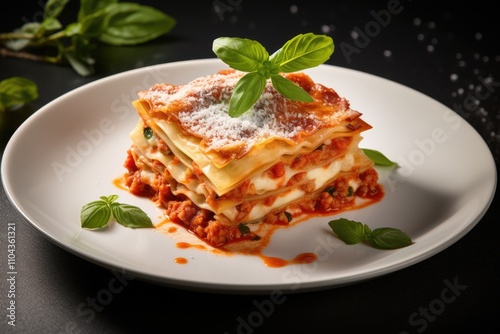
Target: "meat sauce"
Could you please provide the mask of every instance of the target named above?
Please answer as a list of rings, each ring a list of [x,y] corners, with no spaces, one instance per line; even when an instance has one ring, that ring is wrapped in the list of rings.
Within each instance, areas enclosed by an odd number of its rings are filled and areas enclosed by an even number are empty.
[[[193,248],[204,250],[214,249],[219,254],[232,254],[236,253],[260,257],[267,267],[281,267],[294,264],[310,263],[316,261],[317,257],[314,253],[301,253],[290,259],[265,256],[262,251],[268,244],[273,233],[278,229],[287,228],[314,217],[334,216],[344,211],[357,209],[374,204],[382,199],[384,195],[383,188],[378,182],[378,174],[374,169],[370,169],[356,176],[359,186],[354,193],[349,185],[350,177],[339,178],[322,192],[318,197],[303,201],[300,205],[275,213],[266,215],[260,225],[263,229],[256,232],[243,229],[241,226],[229,226],[221,224],[214,219],[212,212],[195,206],[189,199],[173,195],[165,182],[159,182],[160,186],[156,190],[141,182],[137,168],[132,158],[127,158],[125,164],[130,173],[125,175],[124,183],[130,192],[136,195],[147,197],[166,208],[166,214],[169,218],[168,221],[181,227],[200,239],[204,244],[177,243],[179,249]],[[188,260],[184,258],[176,258],[174,263],[187,264]],[[279,165],[271,171],[279,175]],[[169,227],[170,231],[175,232],[175,228]],[[357,202],[356,198],[362,199],[361,203]]]

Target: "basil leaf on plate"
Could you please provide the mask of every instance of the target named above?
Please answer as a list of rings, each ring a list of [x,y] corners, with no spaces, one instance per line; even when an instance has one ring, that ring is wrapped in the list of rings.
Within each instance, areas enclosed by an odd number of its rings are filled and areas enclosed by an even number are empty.
[[[413,243],[410,237],[405,233],[398,229],[386,227],[384,228],[378,228],[373,230],[370,235],[368,239],[369,243],[373,246],[380,249],[395,249],[405,247]]]
[[[87,229],[97,229],[102,228],[108,225],[109,221],[113,218],[120,224],[126,227],[133,228],[153,227],[152,221],[143,210],[136,206],[116,202],[118,195],[111,195],[109,196],[100,196],[100,200],[91,202],[83,206],[80,214],[81,226]]]
[[[109,207],[107,202],[103,200],[97,200],[84,205],[82,208],[80,216],[81,224],[82,227],[88,229],[99,229],[105,227],[108,223],[110,219],[111,215],[111,210]]]
[[[137,228],[152,227],[153,225],[150,219],[145,212],[136,206],[131,205],[127,204],[116,203],[112,203],[111,208],[113,216],[118,223],[126,227],[133,228]]]
[[[366,239],[366,234],[370,232],[367,226],[359,222],[342,218],[335,220],[331,221],[328,223],[331,228],[336,235],[343,241],[347,244],[356,244]]]
[[[364,241],[371,245],[372,247],[380,249],[395,249],[405,247],[414,243],[407,234],[398,229],[387,227],[377,228],[372,231],[367,225],[359,222],[343,218],[339,219],[333,220],[328,223],[334,233],[343,241],[347,244],[352,245]]]
[[[366,156],[371,160],[377,165],[386,166],[396,166],[397,164],[398,163],[392,161],[385,156],[384,154],[379,151],[376,150],[363,148],[364,149],[362,149]]]

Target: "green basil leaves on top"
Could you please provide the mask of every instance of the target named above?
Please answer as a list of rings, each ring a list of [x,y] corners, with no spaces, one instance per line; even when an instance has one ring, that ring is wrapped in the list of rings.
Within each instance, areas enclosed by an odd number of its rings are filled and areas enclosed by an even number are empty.
[[[325,35],[318,35],[311,33],[297,35],[287,42],[271,56],[259,42],[249,39],[230,37],[221,37],[214,40],[212,50],[218,57],[232,68],[247,73],[237,82],[230,101],[228,114],[232,117],[236,117],[248,111],[261,95],[269,78],[274,88],[281,94],[289,99],[304,102],[313,102],[312,98],[304,89],[279,74],[294,72],[318,66],[329,59],[334,50],[334,44],[332,39]]]

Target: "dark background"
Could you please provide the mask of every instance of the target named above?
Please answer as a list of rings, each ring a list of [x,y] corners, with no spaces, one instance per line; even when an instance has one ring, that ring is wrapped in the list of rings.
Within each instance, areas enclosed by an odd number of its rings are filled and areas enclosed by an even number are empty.
[[[78,313],[78,307],[106,287],[114,275],[110,270],[90,263],[54,245],[24,221],[8,201],[2,187],[0,198],[1,235],[0,257],[1,279],[0,306],[3,311],[0,332],[31,333],[125,333],[154,331],[188,333],[319,333],[323,332],[358,333],[453,333],[490,332],[487,328],[498,329],[499,299],[499,223],[493,211],[499,204],[497,195],[490,209],[473,230],[447,249],[420,263],[388,275],[346,287],[289,295],[255,326],[241,328],[241,319],[247,320],[269,296],[209,294],[160,286],[137,280],[128,281],[122,292],[114,295],[112,301],[90,319]],[[400,1],[401,12],[391,15],[379,32],[360,43],[357,52],[346,54],[340,46],[343,42],[355,47],[352,31],[361,31],[395,1],[267,1],[233,0],[182,2],[149,0],[141,2],[164,11],[177,19],[177,25],[170,33],[144,45],[127,47],[99,47],[96,74],[89,77],[80,77],[70,67],[0,57],[0,80],[13,76],[24,76],[36,82],[39,87],[40,98],[20,110],[7,112],[1,115],[1,152],[14,131],[26,118],[48,102],[73,89],[103,77],[138,67],[182,60],[215,57],[211,50],[212,41],[219,36],[244,37],[259,40],[271,53],[296,34],[308,32],[328,34],[335,40],[336,49],[328,64],[360,70],[395,81],[415,89],[456,110],[481,84],[481,78],[491,78],[491,95],[464,117],[478,132],[489,146],[498,165],[500,157],[500,122],[499,118],[500,58],[498,18],[491,2],[475,1],[465,6],[444,6],[435,1]],[[8,327],[6,316],[7,299],[6,268],[7,222],[16,222],[16,255],[18,271],[16,328]],[[38,20],[43,1],[18,1],[4,8],[0,16],[0,32],[10,31],[28,21]],[[456,298],[437,314],[423,313],[440,299],[447,282],[456,281],[464,288]],[[71,1],[61,18],[64,23],[72,22],[76,17],[79,1]],[[415,312],[421,315],[410,321]]]

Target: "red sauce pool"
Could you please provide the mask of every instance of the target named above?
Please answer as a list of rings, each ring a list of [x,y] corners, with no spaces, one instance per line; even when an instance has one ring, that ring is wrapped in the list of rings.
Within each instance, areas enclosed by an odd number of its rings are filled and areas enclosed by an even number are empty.
[[[265,256],[259,253],[258,255],[263,261],[266,266],[274,268],[284,267],[289,265],[296,264],[302,264],[315,262],[317,259],[317,255],[313,253],[303,253],[298,255],[293,259],[289,260],[281,259],[283,258]]]
[[[174,262],[178,264],[187,264],[188,262],[188,260],[186,258],[182,257],[178,257],[174,259]]]

